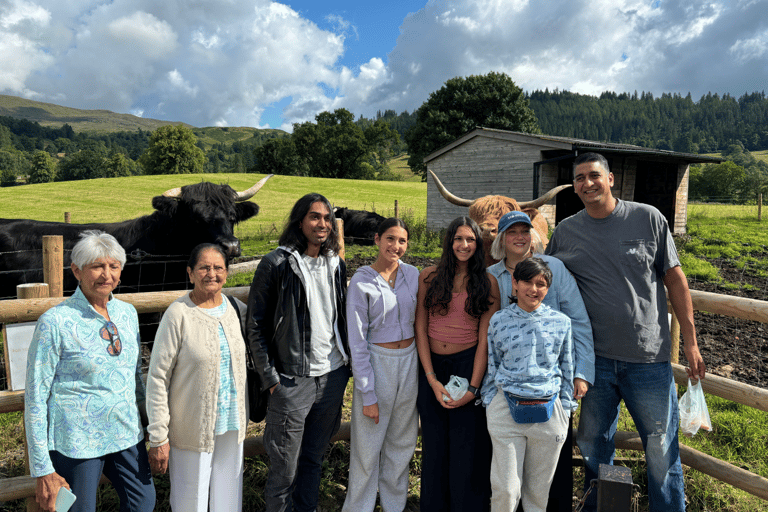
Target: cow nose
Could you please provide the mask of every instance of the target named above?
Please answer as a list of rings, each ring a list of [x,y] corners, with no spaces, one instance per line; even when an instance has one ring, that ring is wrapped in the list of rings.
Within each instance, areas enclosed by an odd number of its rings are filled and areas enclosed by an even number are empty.
[[[228,240],[222,241],[220,243],[224,249],[229,259],[230,258],[237,257],[241,255],[241,250],[239,240]]]

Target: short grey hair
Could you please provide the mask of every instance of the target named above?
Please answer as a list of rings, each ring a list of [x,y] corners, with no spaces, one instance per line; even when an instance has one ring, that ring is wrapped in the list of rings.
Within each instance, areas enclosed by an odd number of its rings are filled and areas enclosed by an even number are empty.
[[[72,263],[81,269],[100,258],[107,258],[116,260],[120,263],[121,269],[126,264],[126,254],[124,249],[113,236],[105,232],[97,230],[87,230],[80,233],[80,239],[72,249],[71,258]]]
[[[505,248],[505,244],[503,239],[506,232],[506,230],[496,236],[491,245],[490,252],[491,257],[497,260],[502,260],[506,257]],[[542,239],[536,229],[530,229],[531,239],[531,255],[536,254],[543,254],[545,247]]]

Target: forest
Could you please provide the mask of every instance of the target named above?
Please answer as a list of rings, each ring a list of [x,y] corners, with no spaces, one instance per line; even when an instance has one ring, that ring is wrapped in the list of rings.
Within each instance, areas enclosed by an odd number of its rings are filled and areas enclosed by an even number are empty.
[[[411,170],[425,179],[424,168],[418,168],[422,157],[477,125],[605,142],[634,144],[638,146],[689,153],[722,153],[729,161],[722,165],[691,169],[691,198],[751,201],[768,183],[768,168],[749,153],[768,149],[768,100],[764,92],[746,93],[740,97],[708,93],[696,101],[689,95],[666,93],[657,98],[648,92],[621,93],[605,92],[598,97],[562,91],[521,91],[505,74],[491,73],[485,76],[451,79],[415,112],[378,111],[373,118],[356,117],[344,108],[318,114],[313,122],[295,123],[291,134],[277,130],[252,129],[211,142],[211,133],[228,128],[193,128],[164,126],[152,132],[144,130],[103,133],[76,132],[67,123],[57,129],[19,118],[0,116],[0,183],[4,186],[47,181],[180,172],[266,172],[307,176],[367,179],[403,179],[387,170],[387,160],[408,153]],[[527,124],[516,124],[513,114],[482,113],[478,104],[504,106],[514,103],[517,114],[524,111],[530,114]],[[183,165],[167,161],[165,154],[173,147]],[[443,118],[450,127],[444,130],[427,119]],[[458,120],[451,117],[457,110],[462,115]],[[451,111],[435,116],[442,109]]]

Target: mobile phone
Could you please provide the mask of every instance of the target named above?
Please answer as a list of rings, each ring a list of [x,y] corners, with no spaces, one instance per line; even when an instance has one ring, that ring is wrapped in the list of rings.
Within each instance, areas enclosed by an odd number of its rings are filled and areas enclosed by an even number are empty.
[[[60,487],[57,493],[57,497],[55,507],[56,512],[67,512],[74,503],[77,497],[68,489],[64,487]]]

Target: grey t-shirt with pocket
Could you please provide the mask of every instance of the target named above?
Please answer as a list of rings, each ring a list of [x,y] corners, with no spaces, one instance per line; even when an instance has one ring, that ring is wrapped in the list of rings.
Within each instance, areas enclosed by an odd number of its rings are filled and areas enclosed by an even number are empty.
[[[663,277],[669,269],[680,265],[676,249],[666,220],[656,208],[646,204],[617,200],[617,205],[612,214],[603,219],[594,219],[584,210],[564,220],[557,226],[545,252],[560,259],[576,279],[592,324],[596,355],[622,361],[642,363],[669,361],[671,344],[667,316],[667,308]]]

